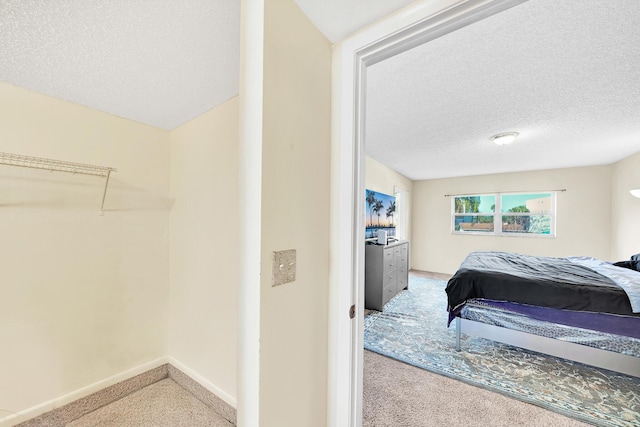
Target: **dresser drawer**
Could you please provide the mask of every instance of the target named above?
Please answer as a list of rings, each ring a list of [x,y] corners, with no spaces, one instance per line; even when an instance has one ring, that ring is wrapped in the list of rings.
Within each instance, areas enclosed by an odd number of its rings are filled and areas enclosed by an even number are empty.
[[[406,270],[404,271],[400,271],[400,269],[397,273],[396,291],[398,292],[406,288],[408,284],[408,276]]]
[[[404,244],[399,247],[401,252],[401,255],[405,257],[408,255],[408,244]]]
[[[395,286],[397,273],[395,269],[390,271],[386,271],[383,273],[382,282],[382,287],[385,288],[389,286]]]
[[[396,267],[396,258],[394,255],[394,249],[396,248],[386,248],[383,253],[383,271],[385,274],[392,271],[395,271]]]
[[[397,290],[395,285],[394,285],[383,288],[383,305],[387,303],[391,298],[397,294]]]
[[[403,266],[406,268],[408,265],[408,244],[403,244],[405,245],[401,245],[398,249],[397,260],[397,268],[401,268]]]

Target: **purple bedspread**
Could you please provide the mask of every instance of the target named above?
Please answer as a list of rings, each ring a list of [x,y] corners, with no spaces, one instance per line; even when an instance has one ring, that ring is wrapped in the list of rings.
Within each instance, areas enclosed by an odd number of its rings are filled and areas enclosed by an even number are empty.
[[[604,313],[583,312],[542,307],[501,301],[481,300],[485,305],[507,311],[521,314],[533,319],[571,326],[640,339],[640,317],[619,315]]]

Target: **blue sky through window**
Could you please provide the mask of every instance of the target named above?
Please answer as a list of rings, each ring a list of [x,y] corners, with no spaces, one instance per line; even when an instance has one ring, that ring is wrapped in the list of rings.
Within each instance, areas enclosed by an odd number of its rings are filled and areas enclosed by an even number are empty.
[[[480,196],[480,199],[479,212],[484,213],[486,213],[493,212],[492,205],[496,205],[495,196],[491,195],[492,196]]]
[[[541,198],[548,197],[550,193],[535,193],[533,194],[510,194],[502,196],[502,204],[501,208],[502,212],[507,212],[514,207],[526,205],[526,201]],[[479,213],[486,213],[493,212],[492,205],[496,204],[495,196],[491,195],[484,195],[480,197]]]

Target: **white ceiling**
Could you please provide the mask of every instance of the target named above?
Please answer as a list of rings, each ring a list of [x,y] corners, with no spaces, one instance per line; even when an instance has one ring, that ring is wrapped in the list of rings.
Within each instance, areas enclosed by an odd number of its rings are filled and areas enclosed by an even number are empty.
[[[331,42],[335,43],[371,24],[412,3],[415,0],[294,0],[314,24]]]
[[[640,150],[640,3],[636,0],[585,1],[576,0],[532,0],[374,66],[368,68],[366,153],[412,179],[418,179],[610,163]],[[0,0],[0,81],[165,129],[173,129],[238,94],[240,0],[193,0],[177,2],[169,0]],[[409,4],[411,0],[294,0],[314,24],[334,42]],[[492,134],[517,130],[521,135],[512,146],[496,147],[487,140]]]
[[[238,94],[239,66],[240,0],[192,0],[184,1],[160,0],[0,0],[0,81],[165,129],[172,129]]]
[[[529,0],[529,1],[368,68],[367,81],[366,153],[413,180],[446,177],[605,164],[612,163],[640,150],[640,2],[633,0],[584,1],[580,0]],[[496,146],[489,139],[492,135],[509,131],[519,132],[520,136],[510,146]]]

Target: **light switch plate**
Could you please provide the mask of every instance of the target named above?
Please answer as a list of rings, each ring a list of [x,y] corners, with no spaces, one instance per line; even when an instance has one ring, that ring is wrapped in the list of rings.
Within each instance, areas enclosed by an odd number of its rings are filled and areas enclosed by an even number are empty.
[[[291,250],[275,251],[273,253],[272,280],[272,286],[276,286],[295,281],[296,277],[296,249],[289,249]]]

